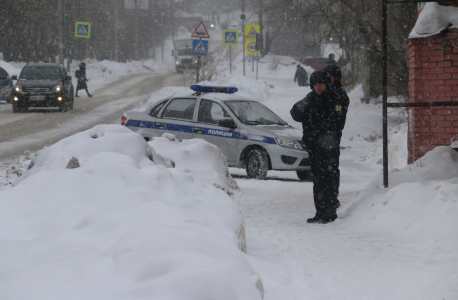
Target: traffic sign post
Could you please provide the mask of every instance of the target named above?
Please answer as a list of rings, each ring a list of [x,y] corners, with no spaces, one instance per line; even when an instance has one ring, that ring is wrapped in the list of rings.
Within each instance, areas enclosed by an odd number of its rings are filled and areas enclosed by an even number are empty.
[[[245,50],[247,55],[254,55],[258,54],[258,52],[260,51],[256,50],[256,40],[246,40],[245,45]]]
[[[244,30],[244,35],[246,39],[256,39],[256,34],[259,34],[260,32],[260,25],[247,25]]]
[[[191,37],[196,38],[210,38],[210,36],[203,22],[204,21],[201,21],[191,36]]]
[[[75,25],[75,37],[88,38],[90,38],[91,30],[91,23],[87,22],[76,22]]]
[[[192,55],[203,56],[207,56],[208,52],[208,46],[209,42],[205,40],[193,40],[192,53]]]
[[[203,22],[204,21],[201,21],[191,36],[191,37],[195,38],[199,38],[199,40],[193,40],[192,55],[203,56],[207,56],[208,50],[208,41],[202,40],[202,38],[206,38],[204,39],[210,38],[210,36]],[[203,59],[198,58],[201,62],[202,76],[204,79],[204,67],[203,69],[204,64]],[[197,71],[197,81],[199,81],[199,71]]]
[[[260,25],[247,25],[244,29],[245,46],[247,55],[257,55],[259,51],[256,51],[256,38],[258,33],[259,35],[260,31]],[[254,72],[254,60],[252,56],[252,72]]]
[[[238,30],[223,30],[223,44],[226,45],[238,45]]]
[[[223,44],[225,45],[229,45],[230,53],[230,75],[231,73],[232,67],[231,48],[232,45],[238,45],[238,30],[223,30]]]

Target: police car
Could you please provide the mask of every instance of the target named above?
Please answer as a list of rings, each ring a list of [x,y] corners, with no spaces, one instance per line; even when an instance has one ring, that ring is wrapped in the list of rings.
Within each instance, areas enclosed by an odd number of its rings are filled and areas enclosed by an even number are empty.
[[[145,109],[128,111],[123,114],[121,124],[140,134],[147,140],[151,138],[160,136],[164,133],[171,133],[180,139],[201,138],[219,147],[225,156],[230,167],[246,168],[248,178],[265,179],[269,170],[283,170],[296,171],[300,180],[307,180],[310,176],[310,168],[309,157],[301,140],[301,131],[293,128],[265,106],[255,100],[237,96],[237,88],[192,85],[192,91],[178,93],[159,101]]]

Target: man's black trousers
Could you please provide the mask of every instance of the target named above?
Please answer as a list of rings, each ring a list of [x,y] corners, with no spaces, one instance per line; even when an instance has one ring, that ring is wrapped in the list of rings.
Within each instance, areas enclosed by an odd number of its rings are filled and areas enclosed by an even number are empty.
[[[339,192],[340,176],[339,163],[340,151],[339,147],[341,138],[341,132],[334,132],[332,133],[323,134],[306,143],[307,144],[313,177],[313,187],[314,199],[317,215],[325,217],[332,217],[336,215],[336,208],[339,204],[337,197]]]

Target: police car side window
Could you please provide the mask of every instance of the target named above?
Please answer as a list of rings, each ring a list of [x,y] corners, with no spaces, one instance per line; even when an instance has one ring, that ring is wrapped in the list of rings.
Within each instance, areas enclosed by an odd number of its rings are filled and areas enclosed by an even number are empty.
[[[159,113],[159,112],[163,106],[164,106],[167,101],[167,100],[162,102],[156,106],[150,111],[149,115],[153,117],[157,117]]]
[[[173,99],[167,106],[162,113],[162,117],[165,118],[181,119],[183,120],[192,121],[197,99],[177,98],[179,99]]]
[[[202,99],[200,104],[198,118],[198,122],[200,122],[212,124],[219,125],[219,121],[229,119],[231,119],[230,115],[229,115],[223,107],[217,103],[212,101]]]

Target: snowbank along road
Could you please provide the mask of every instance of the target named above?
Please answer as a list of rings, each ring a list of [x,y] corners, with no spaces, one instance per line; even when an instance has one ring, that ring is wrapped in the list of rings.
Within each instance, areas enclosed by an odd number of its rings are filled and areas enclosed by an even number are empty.
[[[74,109],[64,113],[58,112],[57,108],[31,108],[28,113],[13,114],[10,104],[2,104],[8,106],[0,110],[0,160],[21,154],[26,150],[35,151],[52,144],[65,137],[100,124],[116,122],[121,116],[124,111],[131,109],[139,102],[155,91],[165,86],[182,84],[182,78],[172,74],[161,74],[153,75],[137,74],[123,77],[93,92],[95,97],[88,99],[84,90],[79,92],[80,98],[75,98]]]

